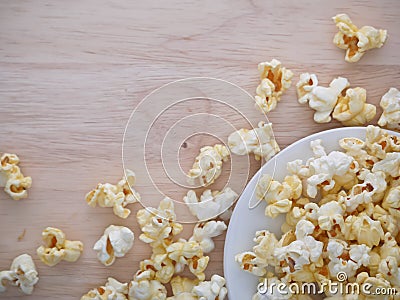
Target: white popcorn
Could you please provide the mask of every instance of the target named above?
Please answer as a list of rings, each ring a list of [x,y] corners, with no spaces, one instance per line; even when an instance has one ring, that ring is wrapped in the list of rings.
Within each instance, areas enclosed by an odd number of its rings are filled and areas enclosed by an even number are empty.
[[[169,258],[167,253],[157,254],[153,252],[153,254],[150,259],[145,260],[140,262],[140,269],[136,275],[137,278],[142,278],[154,280],[157,280],[164,284],[169,282],[174,274],[177,270],[176,269],[173,261]]]
[[[222,171],[222,166],[223,162],[227,161],[230,155],[229,151],[225,145],[217,144],[213,146],[206,146],[200,149],[200,153],[196,158],[194,163],[187,175],[188,177],[188,183],[193,184],[198,184],[205,187],[211,185],[220,175]]]
[[[386,209],[391,215],[397,219],[398,223],[400,219],[400,186],[396,186],[389,189],[382,203],[382,207]]]
[[[204,223],[198,223],[194,228],[192,237],[190,237],[189,241],[195,241],[199,243],[202,248],[204,253],[208,253],[215,249],[215,245],[212,238],[221,235],[227,228],[226,224],[222,221],[209,221]]]
[[[65,235],[60,229],[51,227],[47,227],[42,233],[42,238],[45,245],[41,246],[37,249],[37,254],[40,259],[44,263],[49,266],[53,266],[57,264],[63,260],[70,262],[74,262],[78,260],[83,250],[83,243],[79,241],[73,241],[67,240]]]
[[[87,203],[92,207],[96,207],[97,204],[101,207],[112,207],[114,214],[122,218],[127,218],[131,211],[125,207],[129,204],[134,203],[140,200],[140,194],[135,191],[132,187],[135,182],[135,174],[133,171],[126,169],[126,178],[122,179],[115,185],[107,183],[103,184],[99,183],[95,189],[86,194],[86,199]]]
[[[105,230],[103,236],[94,244],[93,250],[97,252],[97,256],[101,263],[102,263],[106,266],[111,266],[114,262],[116,257],[123,257],[131,248],[133,246],[134,236],[133,232],[127,227],[121,226],[109,225]]]
[[[387,38],[387,31],[380,29],[376,29],[370,26],[364,26],[359,29],[354,25],[348,15],[344,14],[337,14],[333,19],[339,31],[335,36],[333,41],[336,46],[347,51],[346,52],[345,60],[348,62],[355,62],[359,61],[366,51],[374,48],[378,48],[382,47],[385,42]]]
[[[256,160],[260,160],[262,158],[268,160],[278,152],[281,151],[273,135],[272,127],[271,123],[259,122],[258,127],[251,130],[245,129],[241,129],[229,135],[228,140],[228,144],[230,149],[234,154],[241,155],[245,155],[250,153],[254,153]]]
[[[0,187],[4,187],[4,191],[14,200],[19,200],[28,197],[27,189],[31,188],[32,182],[31,177],[25,177],[22,173],[18,165],[20,161],[17,155],[13,154],[6,153],[0,154]]]
[[[201,221],[209,220],[218,216],[222,217],[223,213],[229,210],[238,196],[233,190],[227,187],[221,192],[217,191],[205,190],[199,200],[196,194],[193,190],[189,190],[187,194],[184,198],[184,202],[188,205],[189,211]]]
[[[371,155],[373,155],[380,159],[384,159],[389,152],[400,152],[400,140],[396,136],[388,135],[387,131],[375,126],[369,125],[366,131],[366,138],[365,142],[367,147],[367,152]]]
[[[86,294],[81,297],[81,300],[127,300],[128,288],[128,283],[122,283],[115,279],[111,277],[109,277],[105,285],[91,290]]]
[[[258,65],[258,70],[260,74],[261,84],[257,87],[255,99],[256,103],[256,108],[262,112],[267,113],[275,108],[277,104],[280,100],[280,98],[284,91],[290,87],[293,74],[291,71],[281,66],[281,62],[273,58],[271,62],[263,62]]]
[[[353,157],[362,168],[366,168],[370,169],[378,160],[375,156],[369,155],[365,149],[366,145],[367,144],[363,141],[359,139],[355,138],[344,138],[339,141],[339,143],[340,147],[344,149],[346,154]]]
[[[144,280],[136,281],[134,280],[129,283],[128,292],[128,300],[165,300],[167,297],[167,291],[165,287],[159,281],[155,280]]]
[[[345,227],[344,232],[346,240],[356,240],[360,244],[364,244],[370,247],[379,245],[380,241],[384,239],[384,232],[379,221],[372,220],[369,216],[364,215],[360,214],[361,215],[355,216],[350,215],[346,218],[345,223]]]
[[[386,157],[382,160],[373,165],[372,171],[374,172],[381,171],[392,176],[392,177],[396,177],[400,176],[400,152],[395,152],[391,153],[387,153]]]
[[[312,94],[309,100],[309,106],[316,111],[314,115],[314,121],[318,123],[326,123],[331,121],[330,115],[336,105],[338,98],[342,91],[349,87],[349,83],[347,79],[342,77],[338,77],[330,83],[329,87],[325,87],[317,86],[312,89]]]
[[[396,258],[389,256],[384,259],[381,262],[378,269],[378,272],[383,275],[384,278],[391,283],[392,286],[396,286],[399,287],[400,285],[400,267],[398,267],[398,263],[396,259]]]
[[[378,121],[379,126],[385,126],[389,129],[396,130],[400,130],[400,91],[395,88],[390,88],[388,92],[384,95],[383,95],[379,105],[383,108],[383,112]]]
[[[317,85],[318,87],[318,80],[316,74],[302,73],[300,76],[299,82],[296,85],[297,93],[298,97],[298,101],[300,104],[304,104],[310,101],[313,96],[312,95],[312,91]]]
[[[388,291],[391,286],[389,281],[386,280],[383,275],[378,273],[374,276],[370,276],[367,272],[362,272],[357,275],[356,282],[357,283],[361,286],[367,286],[371,287],[368,291],[369,295],[367,295],[364,299],[368,300],[377,299],[376,295],[380,295],[380,292],[384,290]],[[386,295],[381,295],[384,297],[381,299],[391,299]]]
[[[257,276],[263,276],[266,272],[266,266],[263,262],[259,262],[255,253],[250,251],[246,251],[235,256],[235,260],[240,266],[243,270],[253,274]]]
[[[363,125],[368,122],[372,120],[376,114],[376,108],[374,105],[366,103],[366,90],[362,88],[357,87],[353,89],[350,88],[346,90],[345,96],[339,95],[338,102],[335,107],[332,115],[334,119],[340,121],[343,125],[348,126],[356,126]]]
[[[225,286],[225,279],[221,276],[220,276],[216,274],[212,276],[210,281],[204,281],[199,283],[198,285],[193,288],[193,293],[197,296],[202,300],[224,300],[227,294],[227,289],[223,286]]]
[[[324,204],[319,207],[314,203],[310,203],[305,205],[305,209],[307,210],[313,207],[314,211],[310,218],[317,221],[320,228],[328,231],[332,230],[335,225],[337,225],[342,229],[344,225],[343,213],[344,214],[346,208],[343,202],[330,201],[330,202]]]
[[[137,212],[137,220],[143,233],[138,238],[144,242],[149,244],[154,248],[167,246],[171,243],[171,239],[182,231],[183,227],[180,223],[176,223],[176,215],[174,211],[174,206],[173,201],[169,198],[164,198],[160,203],[158,209],[152,208],[142,209]]]
[[[192,300],[198,299],[192,292],[193,288],[200,282],[196,279],[191,279],[184,277],[176,276],[172,278],[170,282],[172,290],[174,297],[170,297],[166,299],[168,300]]]
[[[379,248],[379,252],[381,259],[384,259],[390,256],[395,258],[399,263],[400,259],[400,247],[395,238],[391,236],[391,234],[390,233],[386,233],[384,237],[384,241],[383,245]]]
[[[27,254],[22,254],[14,259],[11,265],[10,270],[0,272],[0,292],[6,291],[6,280],[10,284],[14,286],[18,286],[23,293],[28,295],[32,294],[35,285],[39,279],[37,270],[31,256]]]
[[[374,205],[373,215],[373,219],[378,220],[381,224],[385,232],[389,232],[392,236],[396,236],[399,232],[399,227],[397,223],[396,217],[392,215],[387,211],[378,205]],[[397,199],[399,199],[400,197],[400,188],[398,188],[398,194]],[[389,192],[387,195],[390,195],[390,189]],[[388,209],[390,210],[390,206]],[[396,209],[393,211],[397,211]]]

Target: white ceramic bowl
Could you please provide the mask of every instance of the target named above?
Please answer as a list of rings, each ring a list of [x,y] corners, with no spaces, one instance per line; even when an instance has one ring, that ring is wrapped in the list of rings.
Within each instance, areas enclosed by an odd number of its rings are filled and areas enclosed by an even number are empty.
[[[240,269],[234,258],[236,254],[246,251],[250,251],[254,245],[253,239],[256,231],[265,229],[275,233],[279,238],[281,235],[280,227],[284,221],[284,215],[274,219],[265,216],[264,212],[266,204],[264,201],[254,209],[249,209],[249,201],[253,204],[257,202],[254,192],[259,176],[265,173],[274,174],[274,179],[281,180],[287,175],[286,166],[287,162],[297,159],[301,159],[304,161],[313,156],[310,146],[311,141],[317,139],[321,139],[325,148],[328,152],[335,150],[341,150],[338,143],[339,140],[346,137],[355,137],[365,140],[366,127],[350,127],[329,130],[314,134],[297,141],[280,152],[272,159],[265,164],[260,169],[247,185],[237,203],[231,218],[227,233],[224,250],[224,275],[227,281],[228,295],[230,300],[250,300],[257,290],[257,285],[259,282],[257,277]],[[400,134],[394,132],[388,131],[392,134],[400,136]]]

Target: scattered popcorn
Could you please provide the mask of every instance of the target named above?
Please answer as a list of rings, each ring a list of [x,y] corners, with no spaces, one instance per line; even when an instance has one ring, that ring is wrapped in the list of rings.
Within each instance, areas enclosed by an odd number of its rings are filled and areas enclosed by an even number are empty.
[[[256,108],[262,112],[267,113],[275,108],[277,104],[280,100],[280,98],[284,91],[290,87],[293,74],[291,71],[281,66],[281,62],[273,58],[271,62],[263,62],[258,65],[258,70],[260,74],[261,83],[259,85],[256,90],[256,94],[255,98],[256,104]]]
[[[111,277],[109,277],[105,285],[91,290],[86,294],[81,297],[81,300],[127,300],[128,288],[128,283],[122,283]]]
[[[204,223],[204,222],[196,224],[195,228],[194,228],[192,237],[190,237],[189,241],[197,241],[202,248],[204,253],[209,253],[216,248],[212,238],[221,235],[227,228],[226,224],[222,221],[209,221]]]
[[[193,288],[200,282],[196,279],[191,279],[184,277],[177,276],[172,278],[170,282],[173,294],[176,298],[167,298],[170,300],[175,300],[180,299],[184,300],[197,299],[192,293]],[[187,298],[182,297],[183,294]],[[181,295],[182,298],[177,297]],[[189,298],[192,297],[194,298]]]
[[[224,300],[227,294],[227,289],[223,286],[225,286],[225,280],[224,278],[216,274],[212,276],[210,281],[206,281],[200,282],[197,286],[193,287],[193,292],[197,297],[198,295],[198,299],[211,300]]]
[[[106,266],[111,266],[114,262],[116,257],[123,257],[130,250],[133,245],[134,239],[134,234],[128,227],[111,225],[105,229],[103,236],[94,244],[93,250],[97,251],[97,256],[101,263],[102,263]]]
[[[53,266],[57,264],[63,260],[70,262],[74,262],[78,260],[83,250],[83,246],[82,242],[78,241],[73,241],[67,240],[65,234],[59,229],[51,227],[47,227],[42,233],[42,238],[45,245],[41,246],[37,249],[37,254],[43,263],[49,266]]]
[[[378,121],[379,126],[385,126],[389,129],[396,130],[400,130],[400,91],[395,88],[390,88],[388,92],[384,95],[383,95],[379,105],[383,108],[383,112]]]
[[[153,252],[153,254],[150,259],[145,260],[140,262],[140,272],[142,272],[141,277],[145,277],[145,272],[149,273],[146,275],[147,279],[157,280],[164,284],[169,282],[176,271],[175,268],[174,262],[169,258],[167,253],[163,253],[159,254]]]
[[[134,280],[129,283],[128,290],[128,300],[165,300],[167,297],[167,291],[165,287],[159,281],[155,280],[144,280],[136,281]]]
[[[4,191],[14,200],[19,200],[28,197],[27,189],[31,187],[32,183],[31,177],[25,177],[22,173],[18,165],[20,161],[17,155],[13,154],[6,153],[0,154],[0,187],[4,187]]]
[[[174,206],[173,201],[169,198],[164,198],[160,203],[158,209],[150,208],[139,210],[137,214],[137,220],[141,228],[142,233],[139,237],[143,242],[148,243],[154,248],[161,247],[166,247],[172,243],[172,237],[177,235],[183,230],[183,226],[176,222],[176,215],[174,211]]]
[[[368,154],[372,155],[379,159],[384,159],[387,153],[392,152],[400,152],[400,140],[398,137],[394,136],[388,134],[387,131],[375,126],[369,125],[366,130],[366,138],[365,142],[367,149]]]
[[[278,152],[281,151],[273,135],[272,126],[273,124],[269,123],[259,122],[258,127],[251,130],[245,129],[241,129],[229,135],[228,140],[228,144],[230,149],[234,154],[241,155],[245,155],[250,153],[254,153],[256,160],[263,158],[267,161]]]
[[[335,107],[332,115],[335,120],[341,121],[343,125],[348,126],[356,126],[363,125],[368,122],[372,120],[376,114],[376,108],[374,105],[366,103],[366,90],[357,86],[356,88],[352,89],[350,88],[346,90],[345,96],[339,94],[338,102]]]
[[[187,194],[183,200],[187,204],[190,211],[193,215],[197,217],[199,221],[203,221],[208,220],[214,218],[218,216],[224,220],[228,220],[230,216],[231,207],[239,195],[227,186],[222,192],[217,191],[205,190],[199,200],[196,194],[193,190],[189,190]]]
[[[348,62],[355,62],[359,61],[366,51],[375,48],[381,48],[387,39],[387,31],[382,29],[378,30],[370,26],[364,26],[359,29],[354,25],[348,15],[344,14],[337,14],[333,19],[339,31],[334,37],[333,41],[336,46],[342,49],[346,50],[345,60]]]
[[[298,102],[301,104],[305,104],[310,101],[313,96],[312,93],[313,89],[317,86],[318,86],[318,80],[316,74],[302,73],[300,76],[299,82],[296,85],[297,92],[298,98]]]
[[[10,270],[0,272],[0,292],[6,292],[6,282],[14,286],[18,286],[23,293],[28,295],[32,294],[34,289],[34,285],[38,282],[39,279],[37,270],[31,256],[27,254],[22,254],[14,259],[11,265]]]
[[[114,214],[120,217],[125,219],[130,215],[131,211],[125,207],[128,206],[126,205],[140,201],[140,194],[135,191],[132,187],[135,183],[136,178],[134,172],[130,170],[126,169],[126,177],[121,180],[115,185],[108,183],[103,184],[99,183],[95,189],[89,192],[86,196],[86,200],[89,206],[96,207],[97,204],[101,207],[112,207]]]
[[[225,145],[217,144],[213,146],[206,146],[200,149],[200,154],[196,158],[191,170],[187,173],[188,179],[188,183],[193,184],[193,185],[197,183],[201,186],[205,187],[210,185],[220,176],[222,169],[222,163],[228,160],[230,155],[229,151]]]

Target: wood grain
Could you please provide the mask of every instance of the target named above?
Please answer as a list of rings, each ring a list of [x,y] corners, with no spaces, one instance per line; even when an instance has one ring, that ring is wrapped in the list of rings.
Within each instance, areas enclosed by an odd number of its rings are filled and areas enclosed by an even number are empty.
[[[194,76],[209,76],[231,81],[253,94],[258,82],[257,63],[276,57],[295,73],[294,83],[301,72],[317,72],[322,85],[339,75],[349,78],[352,85],[366,88],[369,102],[378,104],[381,96],[392,86],[399,88],[400,70],[400,2],[395,0],[381,1],[266,1],[262,0],[184,1],[93,1],[9,1],[1,0],[0,8],[0,151],[18,153],[22,161],[23,172],[34,179],[28,199],[17,202],[0,193],[0,270],[7,269],[15,255],[26,253],[33,255],[41,278],[30,299],[76,299],[93,287],[103,284],[109,275],[123,281],[130,280],[140,261],[150,256],[150,248],[137,238],[134,247],[128,255],[107,268],[100,264],[91,248],[108,224],[130,226],[138,238],[140,233],[135,217],[139,204],[132,205],[132,214],[126,221],[114,216],[109,209],[87,207],[84,195],[99,182],[116,182],[122,175],[121,146],[124,129],[133,108],[152,90],[173,80]],[[348,13],[356,24],[388,29],[389,39],[382,49],[369,51],[357,65],[344,62],[344,52],[333,45],[331,41],[336,30],[330,17],[343,12]],[[284,96],[277,109],[267,116],[273,124],[277,139],[282,148],[309,134],[341,125],[335,122],[322,125],[312,122],[312,110],[298,104],[293,86]],[[62,263],[52,268],[43,265],[34,254],[41,241],[41,230],[47,226],[63,228],[68,238],[84,241],[85,250],[78,263]],[[218,237],[207,272],[208,277],[214,273],[222,274],[224,237]],[[194,156],[205,141],[200,138],[192,141],[181,151],[185,161]],[[12,287],[0,297],[14,300],[23,296]],[[143,197],[154,197],[154,188],[150,186],[137,186]],[[246,114],[255,121],[260,118],[260,113],[250,106]],[[190,235],[190,226],[186,225],[184,237]],[[26,233],[21,242],[17,239],[25,229]],[[135,170],[139,179],[145,170]]]

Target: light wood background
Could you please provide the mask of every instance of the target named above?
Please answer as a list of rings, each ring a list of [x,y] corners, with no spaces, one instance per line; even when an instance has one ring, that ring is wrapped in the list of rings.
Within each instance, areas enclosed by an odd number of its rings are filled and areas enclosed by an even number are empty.
[[[140,260],[150,257],[150,248],[138,239],[128,255],[107,268],[100,265],[91,247],[110,223],[130,226],[138,238],[140,232],[134,216],[140,204],[131,205],[132,214],[126,221],[116,217],[108,208],[89,208],[83,196],[99,182],[116,182],[122,175],[121,146],[123,131],[133,108],[143,97],[156,88],[173,80],[194,76],[209,76],[231,81],[253,94],[258,82],[257,63],[276,57],[295,73],[294,85],[302,71],[317,72],[322,85],[328,84],[333,77],[340,75],[347,77],[353,85],[366,88],[369,102],[378,104],[381,96],[391,87],[400,87],[400,1],[267,1],[263,0],[183,1],[107,1],[103,0],[41,1],[0,1],[0,151],[19,153],[23,172],[33,177],[33,186],[27,199],[17,202],[11,200],[0,191],[0,270],[7,269],[16,255],[29,252],[34,258],[41,278],[30,299],[76,299],[93,287],[103,284],[110,275],[122,281],[129,281],[137,269]],[[368,52],[357,65],[344,62],[344,52],[333,45],[331,41],[336,30],[330,17],[343,12],[348,13],[356,24],[388,29],[389,38],[384,48]],[[297,104],[294,86],[282,97],[277,109],[269,114],[279,143],[282,148],[312,133],[341,125],[334,122],[322,125],[313,122],[311,109]],[[51,268],[41,263],[34,252],[41,243],[41,230],[47,226],[63,228],[68,238],[84,241],[85,251],[77,263],[63,263]],[[207,272],[208,279],[212,273],[223,274],[223,236],[218,238]],[[194,157],[203,141],[197,139],[182,150],[184,157]],[[15,299],[23,296],[11,286],[0,298]],[[153,187],[137,186],[143,198],[152,195]],[[259,112],[250,107],[247,114],[254,119],[260,118]],[[27,234],[20,242],[16,239],[25,229]],[[135,170],[139,179],[144,170]]]

